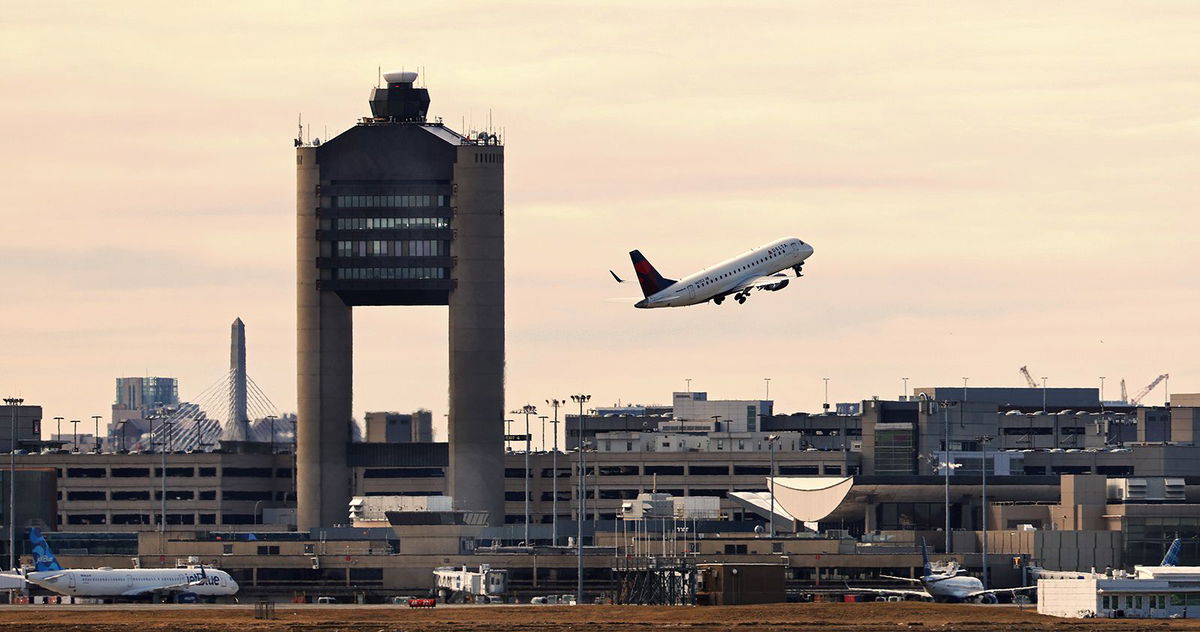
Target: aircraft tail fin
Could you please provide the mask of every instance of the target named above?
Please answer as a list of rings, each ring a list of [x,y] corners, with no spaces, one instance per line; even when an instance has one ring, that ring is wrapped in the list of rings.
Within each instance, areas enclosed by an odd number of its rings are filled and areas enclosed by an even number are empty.
[[[29,535],[36,567],[36,571],[59,571],[63,570],[50,547],[37,527],[32,527]]]
[[[1176,538],[1172,543],[1169,549],[1162,560],[1160,566],[1177,566],[1179,562],[1179,554],[1180,556],[1182,542],[1180,538]]]
[[[643,293],[646,298],[661,291],[674,284],[676,280],[664,278],[645,258],[638,250],[634,250],[629,253]]]
[[[932,566],[928,556],[927,545],[924,537],[922,536],[920,541],[921,547],[921,552],[923,564],[923,573],[927,576],[932,574]]]

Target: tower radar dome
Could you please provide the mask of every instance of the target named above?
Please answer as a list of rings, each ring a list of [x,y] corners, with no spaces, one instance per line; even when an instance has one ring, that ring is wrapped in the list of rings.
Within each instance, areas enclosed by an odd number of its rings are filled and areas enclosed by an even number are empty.
[[[393,72],[384,73],[383,76],[384,80],[389,84],[402,83],[414,83],[417,78],[418,73],[414,71],[391,71]]]

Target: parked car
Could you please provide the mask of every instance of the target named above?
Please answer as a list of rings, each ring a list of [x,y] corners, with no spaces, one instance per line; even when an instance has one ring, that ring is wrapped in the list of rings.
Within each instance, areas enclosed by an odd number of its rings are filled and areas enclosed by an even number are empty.
[[[318,604],[334,604],[338,603],[337,598],[330,596],[318,596],[316,602]]]

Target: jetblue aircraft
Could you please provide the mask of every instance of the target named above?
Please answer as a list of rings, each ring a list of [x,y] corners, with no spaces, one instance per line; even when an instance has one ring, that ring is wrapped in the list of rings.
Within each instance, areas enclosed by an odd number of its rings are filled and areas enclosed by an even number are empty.
[[[921,549],[923,561],[923,575],[919,578],[909,578],[884,575],[879,577],[914,583],[923,586],[921,590],[850,588],[854,591],[887,595],[912,596],[942,602],[961,602],[973,600],[980,603],[995,604],[999,593],[1012,593],[1036,590],[1036,586],[999,589],[984,589],[980,579],[964,575],[965,571],[952,562],[945,566],[935,569],[929,560],[925,540],[921,537]]]
[[[196,567],[155,569],[62,569],[38,528],[31,528],[30,537],[36,568],[25,575],[25,581],[54,592],[69,596],[111,598],[136,598],[157,595],[172,595],[182,601],[203,597],[230,596],[238,591],[239,585],[227,572],[213,569],[205,569],[203,565]]]
[[[782,272],[790,268],[800,277],[804,261],[813,254],[813,247],[796,238],[786,238],[765,245],[710,267],[677,281],[665,278],[636,250],[629,253],[645,298],[634,305],[638,308],[678,307],[711,301],[718,305],[731,294],[738,303],[744,303],[753,289],[777,291],[787,286],[791,278]],[[619,282],[624,281],[610,270],[610,274]]]

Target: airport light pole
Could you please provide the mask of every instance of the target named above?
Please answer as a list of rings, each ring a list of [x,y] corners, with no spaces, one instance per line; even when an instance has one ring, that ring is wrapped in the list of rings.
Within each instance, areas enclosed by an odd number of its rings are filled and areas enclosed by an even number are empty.
[[[579,452],[579,487],[577,529],[577,584],[576,605],[583,605],[583,576],[584,572],[583,555],[583,523],[586,510],[586,455],[584,436],[584,423],[583,410],[584,404],[590,400],[591,396],[584,394],[571,395],[571,399],[578,404],[579,408],[578,426],[579,438],[578,448]]]
[[[554,414],[552,423],[553,433],[553,442],[552,465],[553,472],[552,483],[552,546],[558,546],[557,534],[557,482],[558,474],[557,465],[558,443],[558,433],[557,426],[559,422],[558,417],[558,408],[565,403],[563,400],[556,399],[544,400],[553,408]]]
[[[161,495],[160,504],[160,523],[159,527],[160,535],[160,551],[165,545],[166,507],[166,483],[167,465],[166,456],[168,451],[168,447],[166,443],[172,423],[169,419],[164,419],[160,425],[164,435],[160,443],[161,472],[160,479],[160,491]]]
[[[11,444],[10,442],[9,495],[8,524],[9,538],[9,570],[16,571],[15,543],[16,519],[15,514],[15,455],[17,443],[17,435],[16,430],[18,409],[23,403],[23,398],[5,398],[4,402],[10,407],[11,416],[10,433]]]
[[[538,417],[541,421],[541,433],[540,452],[545,452],[547,447],[545,439],[546,423],[548,416],[544,415],[539,415]]]
[[[56,422],[56,432],[58,436],[58,440],[61,442],[62,438],[61,427],[61,423],[64,418],[59,416],[53,418]]]
[[[901,398],[903,399],[908,393],[908,388],[907,386],[909,379],[908,377],[902,377],[902,391]]]
[[[952,546],[951,529],[950,498],[950,480],[949,482],[950,470],[949,464],[950,460],[949,453],[950,444],[949,440],[948,401],[940,402],[942,409],[944,425],[943,465],[944,469],[944,485],[945,505],[944,509],[945,517],[945,535],[944,550],[947,555],[951,553]]]
[[[73,453],[79,453],[78,434],[78,425],[80,422],[80,420],[71,420],[70,422],[73,426]]]
[[[94,435],[95,451],[97,454],[101,453],[101,445],[98,428],[99,426],[100,415],[93,415],[92,417],[95,425],[94,430]]]
[[[1100,384],[1100,410],[1102,414],[1104,411],[1104,396],[1105,376],[1099,376]]]
[[[531,404],[526,404],[522,408],[512,412],[511,414],[523,414],[525,417],[525,464],[523,477],[524,481],[524,547],[530,547],[529,529],[530,513],[530,478],[529,474],[530,462],[531,438],[529,420],[530,415],[538,413],[536,407]]]
[[[1043,404],[1042,413],[1045,414],[1047,413],[1047,379],[1046,375],[1041,377],[1043,388]]]
[[[828,395],[829,377],[824,377],[824,394],[823,411],[827,414],[830,408]]]
[[[770,535],[773,539],[776,535],[775,520],[774,476],[776,476],[775,457],[775,443],[781,438],[777,435],[769,435],[767,438],[770,455],[770,476],[769,483],[770,505]]]
[[[765,384],[765,401],[770,399],[769,392],[771,378],[769,377],[764,378]]]
[[[982,510],[981,514],[983,535],[982,540],[982,584],[985,591],[988,587],[988,516],[987,493],[987,445],[994,437],[986,435],[979,437],[982,453],[981,463],[982,483]]]

